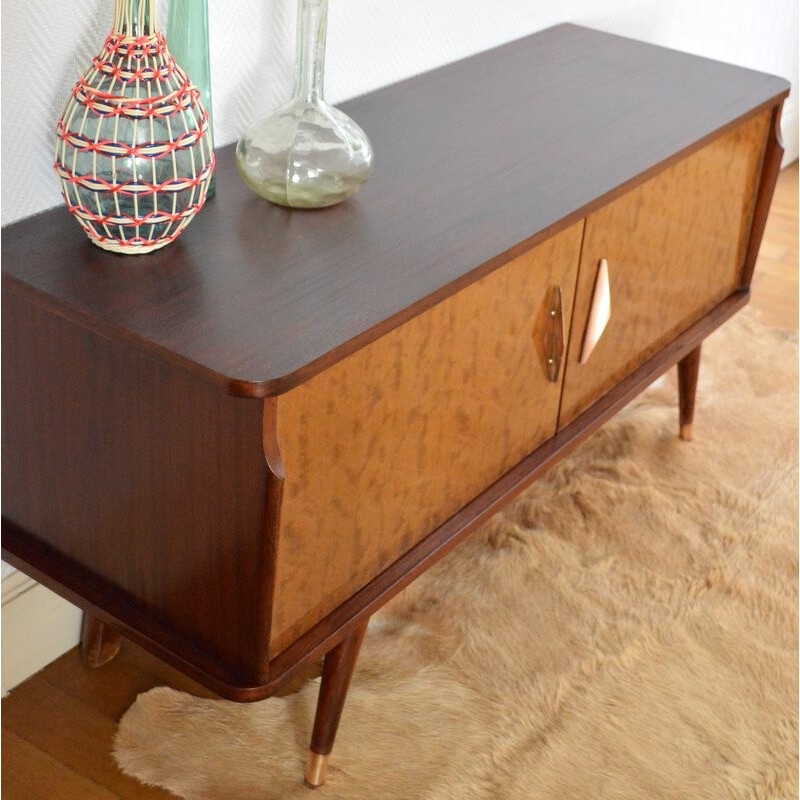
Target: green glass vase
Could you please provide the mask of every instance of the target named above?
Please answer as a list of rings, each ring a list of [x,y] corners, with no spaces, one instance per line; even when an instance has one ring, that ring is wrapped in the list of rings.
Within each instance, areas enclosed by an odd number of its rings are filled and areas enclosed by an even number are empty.
[[[169,49],[175,59],[191,77],[193,84],[200,90],[202,104],[209,116],[209,124],[213,132],[213,118],[211,88],[208,12],[208,0],[169,0],[166,37]],[[215,192],[215,176],[212,176],[206,197],[212,197]]]

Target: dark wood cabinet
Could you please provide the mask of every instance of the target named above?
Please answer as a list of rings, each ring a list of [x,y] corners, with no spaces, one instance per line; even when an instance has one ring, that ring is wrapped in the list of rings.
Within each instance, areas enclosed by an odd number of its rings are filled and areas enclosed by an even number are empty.
[[[565,24],[352,101],[346,109],[368,131],[377,152],[376,174],[357,196],[341,206],[310,214],[271,206],[248,192],[236,176],[232,148],[220,150],[216,197],[175,244],[158,253],[127,259],[94,249],[62,208],[3,230],[3,556],[88,611],[86,661],[97,664],[114,651],[103,624],[133,638],[225,696],[242,702],[268,697],[313,659],[327,654],[308,781],[320,784],[367,618],[385,602],[667,369],[680,362],[682,433],[689,438],[701,340],[747,302],[749,283],[780,161],[778,116],[789,86],[781,79]],[[607,268],[611,314],[589,357],[581,358],[603,263]]]

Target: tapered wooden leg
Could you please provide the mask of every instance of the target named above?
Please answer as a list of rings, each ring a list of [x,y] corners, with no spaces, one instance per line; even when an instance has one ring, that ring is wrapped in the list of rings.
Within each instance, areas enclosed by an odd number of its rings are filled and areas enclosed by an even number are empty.
[[[328,653],[325,657],[307,768],[305,775],[305,784],[312,788],[317,788],[324,783],[329,759],[358,653],[367,627],[366,621]]]
[[[112,660],[118,653],[121,641],[121,637],[118,632],[86,611],[83,616],[81,639],[81,655],[84,666],[91,668],[98,668]]]
[[[699,345],[678,362],[679,399],[680,415],[680,438],[686,441],[692,440],[692,428],[701,351],[701,346]]]

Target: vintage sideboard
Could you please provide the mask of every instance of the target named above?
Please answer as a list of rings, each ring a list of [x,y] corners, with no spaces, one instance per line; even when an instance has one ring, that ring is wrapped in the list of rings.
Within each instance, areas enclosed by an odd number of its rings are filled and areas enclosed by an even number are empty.
[[[690,438],[701,341],[744,305],[781,158],[778,120],[789,85],[782,79],[571,25],[562,25],[348,102],[345,108],[370,134],[377,156],[374,177],[351,202],[316,213],[273,207],[249,192],[236,175],[232,147],[220,150],[216,197],[175,244],[156,254],[127,259],[95,249],[62,207],[3,230],[3,556],[85,610],[83,653],[94,666],[113,656],[120,634],[137,641],[229,699],[250,701],[268,697],[313,660],[326,655],[306,781],[320,785],[368,616],[671,366],[679,365],[681,436]]]

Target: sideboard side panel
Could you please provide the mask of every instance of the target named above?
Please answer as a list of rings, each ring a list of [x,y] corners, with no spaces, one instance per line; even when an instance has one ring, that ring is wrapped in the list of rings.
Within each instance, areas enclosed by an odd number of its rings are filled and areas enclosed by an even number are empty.
[[[38,547],[42,559],[57,560],[63,581],[83,584],[66,587],[117,618],[127,615],[147,622],[146,636],[224,682],[241,685],[257,684],[265,676],[269,613],[264,574],[271,576],[270,550],[265,531],[270,480],[262,440],[262,401],[233,397],[134,348],[104,338],[43,309],[10,288],[3,289],[3,369],[2,426],[3,514]],[[3,548],[13,548],[14,536],[6,537]],[[47,563],[30,564],[48,574]]]
[[[286,473],[277,557],[271,653],[277,654],[555,433],[561,383],[548,381],[543,345],[547,314],[554,286],[561,288],[564,326],[568,330],[583,228],[582,220],[278,399],[278,438]]]
[[[783,104],[782,99],[772,110],[759,183],[750,228],[747,250],[742,271],[741,288],[749,288],[751,283],[761,242],[764,232],[771,203],[779,174],[784,153],[780,127]]]

